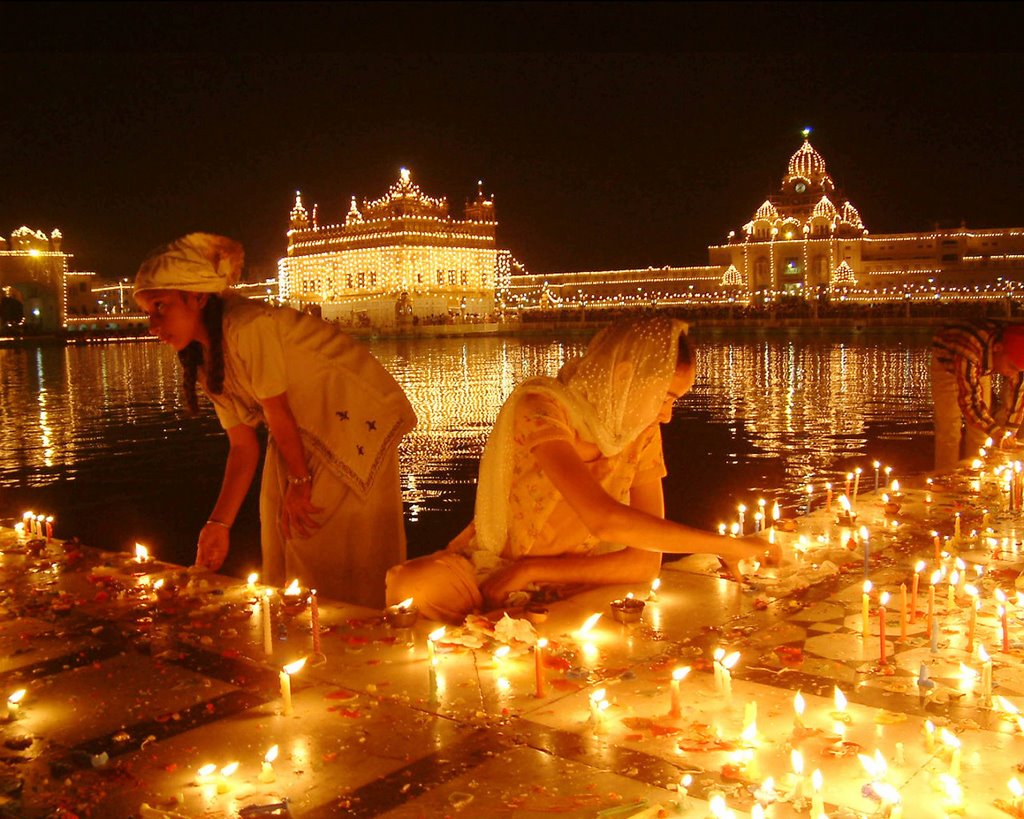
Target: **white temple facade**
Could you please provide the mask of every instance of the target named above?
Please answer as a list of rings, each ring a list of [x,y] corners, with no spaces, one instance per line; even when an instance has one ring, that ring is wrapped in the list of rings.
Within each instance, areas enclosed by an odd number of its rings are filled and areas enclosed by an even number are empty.
[[[480,184],[475,200],[466,203],[463,220],[451,218],[447,198],[429,198],[412,180],[409,170],[402,168],[399,178],[380,199],[358,203],[354,196],[343,222],[320,226],[315,205],[311,216],[298,193],[290,215],[287,256],[278,261],[279,299],[298,308],[320,313],[324,318],[348,325],[393,326],[408,323],[439,323],[491,319],[495,311],[495,289],[510,272],[510,254],[496,247],[496,226],[493,198],[484,195]]]

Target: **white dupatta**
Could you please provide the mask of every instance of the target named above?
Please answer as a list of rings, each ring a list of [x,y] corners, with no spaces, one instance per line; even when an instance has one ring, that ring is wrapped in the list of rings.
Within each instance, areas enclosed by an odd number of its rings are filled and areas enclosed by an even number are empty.
[[[514,456],[513,429],[518,406],[525,397],[535,395],[553,399],[566,409],[570,425],[582,439],[594,442],[605,457],[618,454],[656,421],[677,365],[679,336],[687,331],[687,324],[666,316],[615,324],[600,331],[591,341],[584,356],[566,363],[555,378],[535,376],[516,387],[501,409],[481,459],[475,509],[475,537],[468,553],[480,573],[486,574],[500,566],[508,537],[508,514]]]

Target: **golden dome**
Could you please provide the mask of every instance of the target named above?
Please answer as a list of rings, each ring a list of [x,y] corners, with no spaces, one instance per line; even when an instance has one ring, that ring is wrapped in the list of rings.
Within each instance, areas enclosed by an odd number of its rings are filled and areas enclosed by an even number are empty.
[[[810,182],[819,183],[825,180],[831,181],[827,174],[825,160],[811,145],[809,141],[805,136],[803,144],[790,158],[788,165],[787,181],[796,178],[801,178]]]

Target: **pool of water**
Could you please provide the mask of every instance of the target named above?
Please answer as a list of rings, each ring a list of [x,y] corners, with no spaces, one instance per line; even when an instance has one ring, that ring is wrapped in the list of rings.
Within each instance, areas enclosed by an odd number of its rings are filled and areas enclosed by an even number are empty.
[[[805,485],[839,481],[853,466],[863,466],[862,488],[873,487],[872,459],[892,465],[895,477],[931,468],[932,448],[928,332],[908,334],[829,336],[698,336],[698,377],[693,392],[678,405],[672,422],[663,431],[669,477],[664,481],[668,517],[708,529],[735,515],[737,503],[755,504],[758,497],[794,504],[805,497]],[[11,519],[27,509],[56,515],[58,536],[76,535],[97,548],[125,549],[142,540],[164,559],[191,563],[196,535],[217,496],[228,443],[209,408],[197,420],[184,416],[178,392],[179,368],[172,351],[156,343],[132,342],[0,349],[0,518]],[[535,374],[554,374],[564,361],[584,350],[586,335],[371,341],[373,351],[402,384],[419,416],[419,427],[403,441],[401,456],[410,554],[423,554],[441,547],[471,519],[478,457],[501,403],[518,381]],[[238,575],[258,565],[259,548],[255,490],[240,513],[227,570]]]

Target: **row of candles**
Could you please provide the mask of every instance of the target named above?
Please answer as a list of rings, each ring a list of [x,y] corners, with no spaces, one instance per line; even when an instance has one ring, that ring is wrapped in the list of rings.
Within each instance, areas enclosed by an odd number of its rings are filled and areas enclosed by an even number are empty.
[[[859,483],[860,471],[858,467],[857,473],[848,473],[845,494],[840,494],[836,500],[841,508],[840,517],[848,525],[857,518],[851,498],[855,499],[859,492]],[[771,526],[777,526],[782,516],[782,510],[778,500],[774,501],[769,518],[767,510],[767,500],[760,498],[753,516],[753,532],[758,533]],[[737,505],[737,521],[730,526],[721,522],[718,527],[719,534],[724,535],[729,533],[735,536],[742,536],[746,534],[746,520],[748,508],[743,502]],[[892,494],[882,494],[882,501],[887,512],[894,513],[898,510],[898,505],[894,502],[902,496],[900,482],[895,479],[888,485]],[[831,482],[826,482],[824,486],[826,498],[825,503],[826,512],[831,513],[833,504],[833,491]],[[812,506],[815,490],[813,484],[806,484],[808,512]],[[926,503],[931,503],[931,492],[926,494]],[[855,482],[851,490],[851,481]],[[887,471],[892,469],[886,466]]]
[[[25,511],[22,516],[22,520],[13,527],[19,538],[30,537],[45,538],[48,544],[53,538],[53,528],[55,519],[52,515],[36,514],[31,511]]]

